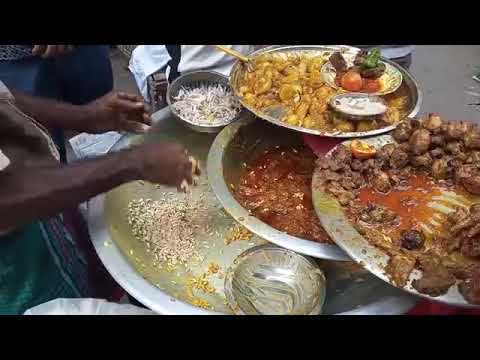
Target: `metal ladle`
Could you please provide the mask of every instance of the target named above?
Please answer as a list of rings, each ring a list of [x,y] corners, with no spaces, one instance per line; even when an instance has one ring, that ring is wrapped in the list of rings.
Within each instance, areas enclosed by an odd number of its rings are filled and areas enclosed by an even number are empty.
[[[224,46],[220,45],[212,45],[212,46],[221,51],[227,54],[236,58],[246,65],[249,72],[254,70],[253,69],[253,65],[250,58],[249,57],[244,55],[239,52]]]
[[[377,116],[383,115],[388,109],[388,105],[384,99],[379,96],[375,95],[368,94],[362,93],[344,93],[333,96],[330,100],[329,104],[335,111],[347,117],[352,120],[356,120],[358,121],[365,120],[372,117]],[[384,109],[377,111],[372,111],[368,113],[362,114],[347,111],[341,108],[338,101],[343,98],[366,99],[371,102],[379,103],[384,105]]]

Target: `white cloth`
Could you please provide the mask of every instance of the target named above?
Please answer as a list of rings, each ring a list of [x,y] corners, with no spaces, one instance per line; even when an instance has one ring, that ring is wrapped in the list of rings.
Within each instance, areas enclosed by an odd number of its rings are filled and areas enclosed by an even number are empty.
[[[145,100],[149,101],[148,86],[148,77],[157,72],[164,70],[168,77],[169,71],[167,64],[171,59],[166,49],[165,45],[138,45],[133,52],[129,64],[129,69],[133,75],[140,91]],[[189,72],[199,70],[211,70],[216,71],[228,76],[232,67],[236,60],[232,57],[215,49],[210,46],[204,45],[181,45],[181,58],[178,70],[181,73]],[[247,55],[254,50],[253,45],[224,45]]]
[[[0,80],[0,97],[5,99],[9,99],[13,100],[14,99],[13,95],[4,83]]]
[[[95,157],[99,156],[106,155],[117,142],[122,138],[123,134],[115,131],[111,131],[101,134],[94,134],[82,133],[70,139],[69,142],[76,157],[79,159],[90,157]]]
[[[0,171],[4,170],[6,168],[10,165],[10,161],[8,157],[4,155],[4,154],[0,149]]]
[[[149,100],[147,81],[148,77],[157,72],[166,69],[168,61],[170,61],[170,57],[164,45],[138,45],[133,52],[129,64],[129,69],[133,75],[140,91],[145,100]]]
[[[224,75],[228,76],[236,60],[235,58],[212,47],[207,45],[181,45],[181,57],[178,69],[179,73],[181,74],[198,70],[209,70],[216,71]],[[250,54],[254,49],[253,45],[223,45],[245,55]]]
[[[128,304],[120,304],[108,302],[106,300],[96,299],[58,299],[36,306],[26,311],[23,315],[156,315],[155,313],[149,310]]]
[[[9,158],[0,150],[0,171],[3,170],[10,165],[10,161]],[[10,98],[13,96],[12,95],[8,89],[0,79],[0,93],[2,93],[4,97]]]

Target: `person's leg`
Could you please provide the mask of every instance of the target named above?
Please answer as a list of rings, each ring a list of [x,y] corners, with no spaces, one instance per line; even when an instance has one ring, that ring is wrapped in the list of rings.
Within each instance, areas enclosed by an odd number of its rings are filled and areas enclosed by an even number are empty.
[[[53,71],[53,62],[37,57],[31,57],[25,59],[10,61],[0,61],[0,79],[5,83],[7,87],[33,95],[52,98],[57,98],[60,93],[57,80]]]
[[[72,53],[68,54],[61,58],[57,59],[57,72],[61,82],[63,94],[63,100],[78,105],[84,104],[92,101],[104,95],[113,90],[113,74],[109,54],[109,45],[86,45],[84,46],[78,46]]]
[[[168,79],[169,83],[172,83],[175,79],[179,77],[180,75],[178,68],[181,58],[181,45],[165,45],[166,49],[172,59],[168,62],[169,72]]]
[[[74,51],[55,60],[55,67],[54,71],[59,83],[61,92],[60,100],[74,104],[81,105],[92,101],[104,95],[113,89],[113,76],[109,56],[109,47],[99,45],[89,46],[78,46]],[[55,135],[62,147],[62,154],[66,154],[65,147],[65,136],[63,130],[55,129]],[[66,156],[61,158],[66,162]]]

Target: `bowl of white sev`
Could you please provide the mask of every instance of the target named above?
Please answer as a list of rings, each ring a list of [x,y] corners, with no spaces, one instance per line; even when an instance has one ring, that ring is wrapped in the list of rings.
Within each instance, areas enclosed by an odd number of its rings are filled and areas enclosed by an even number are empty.
[[[238,120],[244,110],[242,106],[234,94],[230,87],[228,78],[221,74],[213,71],[196,71],[183,74],[170,84],[167,91],[167,102],[173,115],[190,129],[200,132],[213,133],[218,133],[226,126]]]

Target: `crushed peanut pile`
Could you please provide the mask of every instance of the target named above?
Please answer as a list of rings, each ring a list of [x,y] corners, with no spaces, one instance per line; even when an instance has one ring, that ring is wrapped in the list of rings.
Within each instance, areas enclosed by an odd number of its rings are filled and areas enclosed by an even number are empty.
[[[153,266],[157,266],[161,264],[165,264],[170,267],[182,263],[186,263],[193,255],[197,256],[195,249],[196,245],[195,232],[202,230],[201,219],[198,215],[199,210],[206,210],[207,208],[203,201],[203,197],[198,200],[193,200],[188,198],[182,199],[176,198],[174,193],[166,193],[164,199],[160,201],[154,201],[150,199],[140,199],[132,200],[128,206],[128,220],[133,234],[136,239],[145,243],[147,248],[147,252],[152,253],[154,258]]]
[[[233,227],[229,229],[225,237],[225,244],[228,245],[236,241],[247,241],[251,239],[253,235],[249,230],[244,227],[240,225],[234,225]]]

